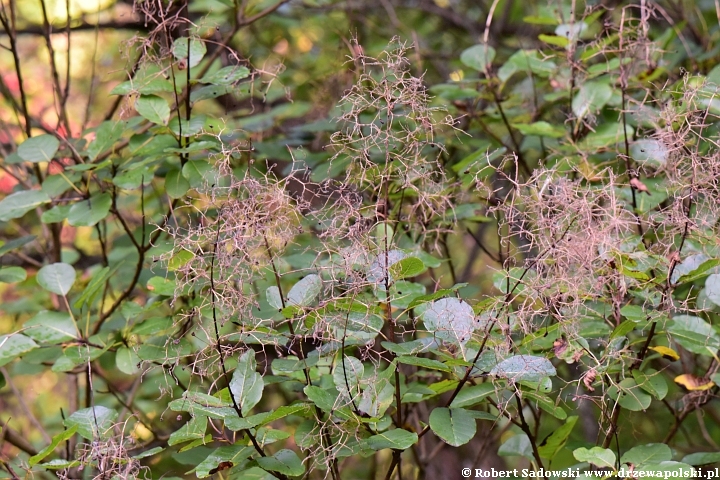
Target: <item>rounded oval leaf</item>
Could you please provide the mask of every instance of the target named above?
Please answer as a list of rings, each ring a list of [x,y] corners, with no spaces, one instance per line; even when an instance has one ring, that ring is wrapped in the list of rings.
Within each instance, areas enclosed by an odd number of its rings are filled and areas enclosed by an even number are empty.
[[[615,453],[611,450],[595,446],[590,449],[584,448],[579,448],[573,451],[573,454],[576,459],[581,462],[587,462],[601,468],[615,468],[616,458]]]
[[[183,37],[175,39],[173,46],[173,55],[178,61],[190,59],[187,63],[187,67],[193,67],[200,63],[207,51],[206,47],[202,39],[193,37],[194,38]]]
[[[105,218],[108,214],[112,205],[112,198],[107,192],[99,195],[95,195],[86,200],[82,200],[72,205],[69,210],[67,218],[70,225],[75,226],[93,226]]]
[[[476,435],[476,422],[474,417],[466,410],[462,408],[435,408],[430,415],[429,422],[430,427],[434,433],[446,443],[456,447],[467,443]]]
[[[587,82],[581,86],[578,92],[572,102],[572,108],[573,112],[577,118],[582,118],[589,114],[594,114],[605,106],[612,96],[612,90],[608,84],[603,82]]]
[[[64,296],[71,290],[76,278],[76,273],[74,267],[65,263],[59,262],[42,267],[37,275],[37,280],[41,287],[53,293]]]
[[[388,448],[399,450],[404,450],[410,447],[417,442],[418,438],[416,433],[401,429],[396,428],[377,435],[372,436],[367,439],[367,443],[370,448],[377,451]]]
[[[30,338],[24,335],[17,333],[13,334],[5,335],[0,336],[0,366],[7,364],[15,358],[31,351],[39,346]]]
[[[77,330],[71,316],[66,312],[46,311],[40,312],[23,325],[26,329],[25,334],[40,343],[57,343],[66,342],[77,338]]]
[[[18,148],[17,153],[22,159],[33,163],[44,162],[48,162],[53,159],[54,156],[59,148],[60,142],[55,136],[49,134],[45,134],[29,138],[22,143]]]
[[[514,382],[523,381],[538,382],[545,377],[555,376],[557,372],[555,368],[549,360],[543,357],[527,355],[516,355],[502,361],[491,370],[489,374],[505,378]]]
[[[71,427],[77,424],[77,433],[84,438],[90,440],[101,438],[107,438],[113,434],[112,427],[115,420],[118,416],[118,412],[103,406],[97,406],[90,408],[82,409],[75,412],[63,422],[66,427]]]
[[[13,193],[4,198],[0,203],[0,221],[6,221],[24,216],[27,212],[41,205],[50,201],[50,197],[44,192],[40,190],[28,190]]]
[[[311,274],[297,282],[291,289],[288,294],[288,304],[298,306],[308,306],[320,293],[322,289],[322,280],[317,274]]]
[[[128,375],[135,375],[139,370],[138,364],[140,363],[140,360],[136,353],[131,349],[122,345],[116,352],[116,365],[120,371]]]
[[[190,188],[190,184],[179,169],[173,169],[168,171],[165,177],[165,183],[166,191],[169,197],[175,199],[183,197]]]
[[[5,283],[15,283],[23,281],[27,278],[27,273],[25,269],[21,267],[13,266],[8,267],[0,267],[0,282]]]
[[[491,64],[495,56],[495,49],[489,45],[479,44],[464,50],[461,54],[460,59],[463,64],[478,71],[485,71],[487,67]]]
[[[659,167],[665,164],[669,153],[667,147],[662,143],[654,139],[642,139],[633,143],[630,148],[631,157],[639,163]]]
[[[428,331],[433,332],[437,338],[456,344],[463,345],[469,341],[476,326],[475,318],[473,310],[471,306],[462,300],[452,297],[437,300],[429,304],[423,315],[423,322]]]
[[[166,100],[160,97],[153,95],[141,95],[139,99],[135,102],[135,108],[139,114],[151,122],[162,125],[166,125],[170,116],[170,108]]]

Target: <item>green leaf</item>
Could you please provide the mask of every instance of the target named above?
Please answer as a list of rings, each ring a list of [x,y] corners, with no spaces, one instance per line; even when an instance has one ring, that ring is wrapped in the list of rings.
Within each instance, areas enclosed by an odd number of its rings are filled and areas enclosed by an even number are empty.
[[[401,429],[396,428],[377,435],[372,436],[367,439],[367,444],[371,449],[376,451],[389,448],[399,450],[404,450],[409,448],[418,441],[418,437],[416,433]]]
[[[594,114],[598,112],[605,106],[612,96],[612,90],[608,84],[604,82],[586,82],[580,88],[578,92],[573,99],[572,104],[572,108],[573,112],[578,119],[583,118],[589,114]]]
[[[166,78],[146,77],[126,81],[119,84],[111,90],[110,95],[127,95],[135,93],[144,94],[171,93],[174,91],[172,82]]]
[[[132,456],[131,458],[137,460],[143,459],[157,454],[165,450],[163,447],[158,446],[142,452],[138,454]]]
[[[94,407],[82,409],[75,412],[63,422],[66,427],[70,428],[76,426],[79,435],[88,440],[105,439],[109,438],[114,435],[112,429],[114,422],[118,416],[118,412],[103,406],[94,406]]]
[[[720,274],[712,274],[706,279],[705,286],[705,292],[708,299],[715,305],[720,306]]]
[[[653,369],[649,368],[645,371],[633,370],[632,373],[635,380],[639,387],[649,393],[657,399],[662,400],[668,394],[668,387],[665,378],[658,372]]]
[[[160,97],[153,95],[141,95],[135,103],[135,108],[141,116],[155,124],[166,125],[170,116],[170,108],[166,100]]]
[[[44,192],[40,190],[27,190],[10,194],[0,202],[0,221],[7,221],[13,219],[20,218],[30,211],[43,204],[50,202],[49,196]]]
[[[335,370],[333,372],[333,381],[337,390],[341,393],[348,394],[348,388],[349,386],[350,392],[354,397],[355,388],[359,383],[364,374],[364,367],[361,361],[355,357],[345,356],[343,362],[336,366]]]
[[[53,159],[59,148],[60,142],[55,136],[48,134],[44,134],[38,136],[29,138],[22,143],[18,148],[17,153],[22,159],[33,163],[48,162]]]
[[[427,358],[416,356],[407,356],[403,355],[397,357],[398,362],[405,364],[410,365],[446,372],[452,372],[451,368],[439,361]]]
[[[147,285],[148,290],[158,295],[170,296],[174,296],[175,291],[176,287],[176,283],[174,280],[156,276],[148,280]]]
[[[418,275],[425,271],[425,266],[421,260],[415,257],[407,257],[393,264],[389,268],[389,272],[395,280],[400,280]]]
[[[546,78],[553,74],[557,69],[557,65],[551,60],[541,58],[536,50],[517,50],[498,71],[498,77],[502,82],[506,82],[511,76],[518,72],[526,72]]]
[[[41,222],[46,224],[53,223],[59,223],[64,221],[67,217],[70,209],[73,205],[67,204],[63,205],[57,205],[46,211],[41,215]]]
[[[460,59],[463,64],[478,71],[483,72],[490,66],[495,56],[495,49],[489,45],[479,44],[464,50],[461,54]]]
[[[241,66],[229,66],[221,69],[214,73],[205,76],[199,80],[202,83],[217,85],[228,85],[233,84],[242,79],[246,78],[250,75],[250,71],[247,67]]]
[[[35,235],[28,235],[18,238],[0,243],[0,256],[4,255],[9,252],[19,248],[33,241],[37,238]]]
[[[641,321],[644,322],[649,319],[649,313],[642,306],[634,305],[626,305],[620,309],[620,313],[627,319],[636,323]]]
[[[393,282],[390,288],[389,295],[391,302],[391,308],[406,309],[413,300],[426,293],[426,289],[423,284],[404,280],[398,280]],[[384,289],[384,284],[378,289],[376,291],[376,295],[379,300],[384,301],[388,298]]]
[[[270,306],[279,310],[284,308],[281,295],[278,286],[271,286],[266,289],[266,300]]]
[[[650,406],[652,398],[644,390],[639,387],[634,379],[630,378],[626,378],[616,385],[611,386],[607,392],[608,396],[619,403],[624,408],[631,411],[644,411]]]
[[[81,200],[72,205],[68,213],[68,223],[73,226],[93,226],[108,216],[112,203],[112,198],[109,193],[103,193],[98,195],[94,195],[86,200]]]
[[[480,384],[462,388],[458,394],[453,400],[449,406],[452,408],[469,407],[474,406],[490,395],[496,392],[497,388],[490,382]]]
[[[527,16],[523,17],[523,22],[531,24],[542,25],[549,25],[553,26],[558,25],[559,22],[557,18],[543,15],[539,15],[535,16],[531,15],[532,16]]]
[[[630,156],[637,162],[642,165],[658,167],[664,166],[667,161],[669,153],[667,147],[659,141],[654,139],[641,139],[632,143],[630,147]]]
[[[321,410],[329,412],[335,410],[335,402],[337,398],[337,393],[332,394],[328,390],[315,386],[306,386],[303,390],[308,399],[314,403]]]
[[[253,467],[238,473],[238,479],[247,480],[277,480],[277,477],[257,467]],[[220,0],[218,1],[224,1]]]
[[[184,249],[179,250],[179,251],[172,255],[168,262],[168,267],[167,267],[169,271],[175,271],[179,269],[191,261],[196,257],[194,253]]]
[[[75,183],[79,181],[81,177],[79,173],[76,173],[67,171],[62,173],[47,176],[43,182],[41,189],[44,192],[51,198],[58,197],[63,193],[71,189]]]
[[[670,333],[673,340],[691,352],[707,356],[711,356],[720,349],[720,337],[709,323],[699,317],[687,315],[678,315],[673,317],[671,322],[667,330]]]
[[[153,178],[153,174],[148,167],[137,167],[123,170],[112,179],[113,184],[122,189],[127,190],[135,190],[140,188],[143,184],[148,185]]]
[[[24,333],[38,342],[43,343],[50,343],[54,344],[71,341],[76,339],[78,334],[77,330],[70,314],[66,312],[45,311],[40,312],[22,325],[27,329]]]
[[[522,395],[536,402],[539,407],[560,420],[564,420],[567,418],[567,414],[563,408],[557,405],[547,396],[536,391],[523,390]]]
[[[115,359],[117,368],[122,372],[128,375],[135,375],[139,370],[138,364],[140,363],[140,359],[132,349],[125,346],[122,346],[117,349]]]
[[[530,124],[513,124],[512,126],[525,135],[533,135],[554,138],[560,138],[565,136],[566,130],[557,126],[552,125],[549,123],[544,121],[540,121]]]
[[[95,131],[95,138],[90,144],[87,149],[87,153],[90,160],[93,161],[103,152],[111,148],[117,140],[119,140],[126,127],[126,123],[123,121],[116,121],[110,120],[102,123]]]
[[[434,333],[435,337],[442,340],[464,346],[470,339],[472,334],[478,325],[475,320],[475,315],[471,306],[462,300],[452,297],[450,298],[444,298],[431,302],[423,314],[423,322],[426,328],[429,332]]]
[[[72,266],[65,263],[60,262],[42,267],[39,271],[36,278],[39,285],[45,289],[53,293],[64,296],[69,292],[76,280],[76,274],[75,270]]]
[[[371,314],[358,312],[351,312],[346,318],[347,322],[338,322],[334,327],[334,332],[337,339],[345,336],[350,339],[365,342],[375,339],[382,329],[384,322],[379,316]]]
[[[190,188],[190,184],[179,169],[173,169],[168,171],[165,177],[165,188],[169,197],[175,199],[183,197]]]
[[[236,413],[235,416],[225,416],[224,419],[225,425],[229,430],[238,431],[254,428],[260,425],[270,414],[269,412],[265,412],[241,418],[239,418]]]
[[[708,274],[716,267],[720,265],[720,259],[708,259],[703,255],[691,255],[680,264],[676,266],[671,279],[672,283],[682,284],[692,282],[701,278]],[[695,265],[691,258],[696,260],[697,256],[704,260],[699,265]]]
[[[188,180],[192,188],[197,189],[206,185],[211,177],[211,173],[213,172],[213,168],[206,160],[190,160],[183,166],[182,171],[183,176]]]
[[[298,403],[291,405],[281,406],[274,411],[269,413],[258,425],[265,425],[272,422],[286,417],[292,415],[310,416],[314,415],[314,410],[311,403]]]
[[[226,426],[230,428],[227,421],[231,423],[236,420],[240,420],[233,408],[223,402],[219,402],[217,398],[197,392],[187,392],[182,398],[171,401],[167,406],[174,411],[184,411],[190,413],[191,417],[204,416],[209,418],[226,420]]]
[[[511,437],[507,440],[498,448],[498,456],[521,456],[534,461],[531,443],[525,432],[520,434],[517,434]]]
[[[554,33],[559,36],[565,38],[574,43],[579,37],[582,33],[586,31],[588,26],[584,21],[568,24],[562,24],[557,26]]]
[[[24,281],[27,277],[27,273],[24,268],[15,266],[9,267],[0,267],[0,283],[15,283]]]
[[[217,468],[220,463],[225,462],[230,462],[234,465],[238,465],[244,460],[251,456],[255,451],[253,447],[240,445],[226,445],[216,449],[199,464],[197,466],[195,473],[198,478],[204,478],[211,475],[211,471]]]
[[[672,461],[665,461],[659,463],[647,464],[635,470],[636,474],[639,478],[647,478],[651,476],[657,476],[657,478],[693,478],[697,477],[696,473],[692,467],[684,463]]]
[[[587,462],[601,468],[615,468],[616,460],[616,454],[611,450],[595,446],[590,449],[584,448],[579,448],[573,451],[573,454],[576,459],[581,462]]]
[[[322,290],[322,280],[317,274],[310,274],[299,281],[291,288],[288,294],[288,305],[297,306],[309,306],[312,301],[319,295]]]
[[[259,466],[266,470],[274,471],[286,475],[293,476],[297,476],[301,475],[305,472],[305,468],[295,452],[288,449],[282,449],[270,457],[260,457],[256,459]]]
[[[255,352],[251,349],[243,353],[239,360],[229,385],[229,389],[240,407],[244,417],[260,400],[265,386],[262,376],[256,372]]]
[[[549,360],[543,357],[527,355],[515,355],[504,360],[494,367],[490,372],[490,374],[516,382],[523,381],[538,382],[546,377],[555,376],[557,373],[555,368]]]
[[[39,467],[50,470],[54,470],[69,469],[80,465],[80,462],[77,460],[69,461],[61,459],[55,459],[48,462],[37,465]]]
[[[625,336],[629,333],[633,331],[637,325],[635,321],[631,320],[626,320],[616,327],[615,328],[610,335],[609,339],[613,340],[612,339]]]
[[[198,416],[192,418],[178,430],[171,434],[168,440],[168,446],[172,446],[181,443],[204,438],[206,429],[207,429],[208,417],[204,416]]]
[[[189,122],[185,119],[180,119],[179,117],[175,117],[169,122],[168,126],[175,135],[186,137],[194,136],[200,134],[203,130],[208,120],[207,115],[193,115]],[[212,142],[200,141],[199,144],[207,146],[213,145],[217,145],[219,150],[221,148],[220,144],[215,144]],[[196,144],[192,144],[189,148],[191,148]],[[172,151],[177,151],[177,149],[173,149]]]
[[[430,427],[435,434],[447,444],[457,447],[467,443],[476,435],[476,423],[473,417],[469,412],[462,408],[435,408],[431,413],[429,420]]]
[[[697,453],[693,453],[685,456],[681,461],[683,463],[694,466],[700,466],[712,464],[720,462],[720,452],[701,452]]]
[[[216,98],[231,93],[235,92],[239,89],[232,85],[209,85],[192,90],[190,99],[193,104],[199,101]]]
[[[579,417],[575,416],[570,416],[563,425],[558,428],[538,446],[538,451],[541,457],[549,459],[554,459],[557,454],[565,445]]]
[[[672,451],[668,445],[660,443],[653,443],[655,444],[650,444],[635,446],[623,454],[620,460],[621,463],[627,463],[635,465],[637,467],[643,465],[663,462],[672,460]]]
[[[109,280],[122,264],[123,263],[117,263],[111,270],[110,267],[105,267],[96,271],[93,275],[90,281],[83,292],[74,304],[74,308],[81,308],[92,303],[97,294],[101,291],[107,281]]]
[[[37,348],[38,346],[32,339],[19,333],[15,333],[11,334],[0,336],[0,367],[5,365],[14,359]]]
[[[557,46],[565,48],[570,45],[570,41],[567,38],[555,35],[541,34],[538,37],[538,39],[548,44]]]
[[[413,308],[419,305],[448,296],[452,295],[457,291],[454,289],[440,289],[433,293],[416,297],[413,300],[409,305],[408,308]]]
[[[206,47],[202,39],[194,37],[190,38],[186,37],[180,37],[175,40],[173,44],[173,55],[176,60],[188,60],[188,54],[189,56],[189,62],[187,63],[187,67],[193,67],[199,64],[207,51]]]
[[[579,143],[578,147],[588,153],[593,153],[601,149],[612,148],[619,143],[623,142],[625,137],[623,130],[622,122],[605,122],[598,126],[595,131],[590,133]],[[634,129],[630,125],[626,125],[625,131],[629,140],[634,135]]]
[[[73,426],[52,437],[51,443],[35,455],[29,458],[28,463],[30,467],[32,467],[49,455],[54,452],[59,445],[72,437],[78,430],[78,425],[73,425]]]

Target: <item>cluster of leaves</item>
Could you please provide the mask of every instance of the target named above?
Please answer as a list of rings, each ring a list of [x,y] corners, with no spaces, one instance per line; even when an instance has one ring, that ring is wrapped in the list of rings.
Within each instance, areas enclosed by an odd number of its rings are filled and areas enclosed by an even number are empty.
[[[244,28],[291,7],[284,2],[219,2],[235,19],[230,31],[213,33],[207,2],[135,2],[149,32],[135,43],[142,55],[126,80],[109,92],[118,99],[106,120],[76,134],[65,106],[70,95],[58,77],[44,1],[45,35],[58,105],[57,129],[33,117],[22,89],[18,100],[7,87],[1,109],[15,109],[17,125],[7,128],[9,144],[1,169],[17,183],[0,202],[3,299],[0,342],[0,393],[10,390],[39,438],[26,441],[8,416],[0,415],[5,440],[22,454],[0,459],[9,479],[54,472],[60,478],[286,478],[429,478],[442,449],[455,446],[467,468],[490,465],[485,457],[535,469],[600,469],[607,478],[621,471],[653,471],[683,478],[719,461],[720,415],[715,400],[720,383],[720,252],[718,248],[720,151],[714,139],[718,134],[720,67],[704,68],[715,56],[713,34],[675,23],[662,5],[634,4],[578,9],[577,2],[519,12],[534,38],[520,49],[509,37],[490,40],[497,2],[488,10],[481,43],[457,51],[444,84],[412,70],[415,50],[399,39],[372,57],[357,40],[349,42],[349,83],[335,106],[310,119],[307,104],[284,102],[276,84],[293,80],[274,65],[254,66],[229,46]],[[68,402],[37,418],[21,384],[34,373]],[[14,1],[0,9],[10,52],[18,53]],[[238,117],[218,114],[217,103],[229,98],[244,103]],[[677,436],[692,421],[703,439]],[[22,83],[22,65],[16,53],[11,63]],[[191,12],[208,14],[194,24]]]

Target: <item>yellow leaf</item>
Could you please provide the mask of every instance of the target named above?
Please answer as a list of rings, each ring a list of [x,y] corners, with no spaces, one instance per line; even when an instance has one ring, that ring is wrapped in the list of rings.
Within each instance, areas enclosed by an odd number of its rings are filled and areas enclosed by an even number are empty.
[[[660,354],[665,358],[674,361],[678,360],[679,356],[676,351],[668,347],[662,346],[649,347],[650,349]]]
[[[684,374],[676,377],[674,381],[680,385],[684,386],[687,390],[692,391],[700,391],[707,390],[713,387],[715,384],[714,382],[706,378],[699,378],[694,375],[690,374]]]

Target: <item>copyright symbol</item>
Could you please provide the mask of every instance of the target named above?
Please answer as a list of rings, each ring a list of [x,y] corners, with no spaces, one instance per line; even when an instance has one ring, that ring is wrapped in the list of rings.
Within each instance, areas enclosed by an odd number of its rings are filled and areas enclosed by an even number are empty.
[[[466,478],[471,476],[471,472],[472,472],[470,468],[463,468],[462,471],[462,476]]]

